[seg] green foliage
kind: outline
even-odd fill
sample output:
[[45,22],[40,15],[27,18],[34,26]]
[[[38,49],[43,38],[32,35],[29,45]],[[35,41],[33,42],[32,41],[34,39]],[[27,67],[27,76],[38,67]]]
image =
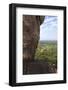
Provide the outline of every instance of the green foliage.
[[40,16],[40,25],[43,23],[45,16]]
[[46,42],[40,42],[38,45],[38,47],[35,54],[35,60],[43,60],[47,61],[51,64],[55,64],[56,66],[57,62],[57,43],[53,41],[54,42],[48,41],[49,42],[44,41]]

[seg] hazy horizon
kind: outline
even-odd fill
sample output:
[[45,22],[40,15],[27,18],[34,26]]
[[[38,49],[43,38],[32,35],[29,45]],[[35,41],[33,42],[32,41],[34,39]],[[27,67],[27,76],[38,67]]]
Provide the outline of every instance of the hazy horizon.
[[58,41],[56,40],[39,40],[42,41]]

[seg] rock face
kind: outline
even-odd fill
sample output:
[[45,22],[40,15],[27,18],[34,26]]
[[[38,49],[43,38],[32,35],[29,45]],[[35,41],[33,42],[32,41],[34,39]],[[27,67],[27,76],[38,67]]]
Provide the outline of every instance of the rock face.
[[[43,66],[43,64],[38,63],[34,61],[34,58],[37,46],[39,41],[40,35],[40,24],[43,22],[44,18],[43,16],[39,17],[41,16],[26,15],[23,15],[23,74],[37,74],[41,73],[42,69],[41,66]],[[40,70],[41,68],[41,72]]]
[[23,59],[29,61],[30,61],[34,59],[35,52],[37,47],[40,36],[40,25],[43,21],[44,20],[44,16],[39,16],[27,15],[23,15]]

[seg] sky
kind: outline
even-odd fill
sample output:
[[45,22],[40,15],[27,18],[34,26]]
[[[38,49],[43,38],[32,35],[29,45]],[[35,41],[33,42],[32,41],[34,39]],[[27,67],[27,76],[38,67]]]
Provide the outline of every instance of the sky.
[[40,40],[57,40],[57,16],[45,16],[44,22],[41,24],[40,29]]

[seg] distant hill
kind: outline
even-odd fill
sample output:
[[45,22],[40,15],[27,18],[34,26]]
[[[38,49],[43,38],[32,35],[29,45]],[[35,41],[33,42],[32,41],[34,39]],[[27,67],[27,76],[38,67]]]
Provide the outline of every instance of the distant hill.
[[57,44],[57,40],[42,40],[38,43],[43,44]]

